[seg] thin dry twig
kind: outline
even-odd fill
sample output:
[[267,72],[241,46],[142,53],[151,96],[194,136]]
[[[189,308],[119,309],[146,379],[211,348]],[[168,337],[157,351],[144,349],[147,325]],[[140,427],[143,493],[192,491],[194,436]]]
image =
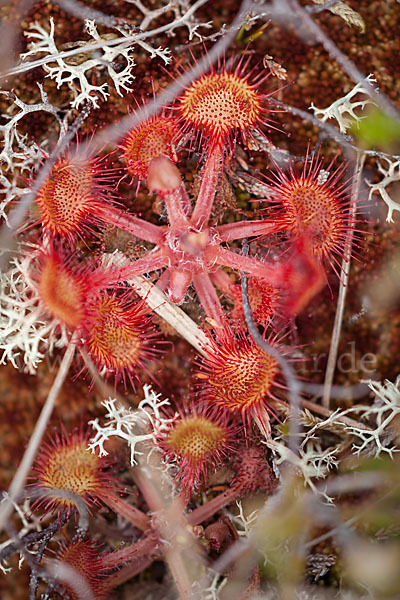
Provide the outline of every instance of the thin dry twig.
[[[21,462],[10,485],[8,492],[8,497],[12,500],[16,500],[23,488],[37,451],[42,439],[59,393],[68,373],[75,351],[75,345],[71,343],[67,348],[64,355],[57,374],[41,412]],[[7,499],[0,505],[0,532],[13,511],[13,504]]]
[[351,232],[346,240],[343,250],[344,256],[342,261],[338,300],[331,340],[324,384],[324,391],[322,399],[322,403],[324,407],[329,408],[331,388],[336,367],[336,362],[339,344],[349,277],[351,262],[351,252],[356,211],[361,182],[361,176],[365,159],[365,154],[359,152],[357,156],[352,185],[351,198],[351,214],[349,215]]
[[[325,407],[305,399],[301,398],[300,401],[300,405],[305,408],[321,416],[328,418],[333,414],[333,411]],[[341,416],[339,421],[351,427],[356,427],[368,431],[372,431],[371,427],[363,424],[356,420],[346,416]]]

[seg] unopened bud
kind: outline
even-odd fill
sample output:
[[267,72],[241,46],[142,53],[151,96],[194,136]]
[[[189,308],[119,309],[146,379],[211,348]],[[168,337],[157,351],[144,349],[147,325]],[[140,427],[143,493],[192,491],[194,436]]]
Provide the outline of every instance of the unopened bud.
[[158,156],[150,161],[148,168],[148,172],[147,185],[150,191],[153,191],[165,193],[171,192],[176,189],[181,185],[181,178],[179,170],[171,160],[164,156]]

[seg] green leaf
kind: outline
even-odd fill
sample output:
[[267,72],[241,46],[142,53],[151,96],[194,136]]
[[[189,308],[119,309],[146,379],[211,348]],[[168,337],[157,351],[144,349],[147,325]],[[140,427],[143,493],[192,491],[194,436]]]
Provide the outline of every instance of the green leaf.
[[367,149],[374,148],[379,148],[384,150],[388,150],[388,146],[393,152],[394,147],[400,147],[400,121],[388,116],[379,109],[375,108],[370,111],[368,115],[360,121],[358,125],[355,123],[352,127],[351,133],[358,138],[361,146]]

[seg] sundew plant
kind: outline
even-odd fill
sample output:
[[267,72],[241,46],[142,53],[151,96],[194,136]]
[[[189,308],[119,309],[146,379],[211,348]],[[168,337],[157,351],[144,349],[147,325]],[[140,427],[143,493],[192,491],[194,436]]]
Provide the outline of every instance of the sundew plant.
[[126,598],[197,600],[256,600],[400,598],[399,479],[400,211],[399,2],[392,1],[272,0],[268,1],[148,0],[28,2],[2,4],[0,63],[0,447],[0,596],[6,600],[114,600]]

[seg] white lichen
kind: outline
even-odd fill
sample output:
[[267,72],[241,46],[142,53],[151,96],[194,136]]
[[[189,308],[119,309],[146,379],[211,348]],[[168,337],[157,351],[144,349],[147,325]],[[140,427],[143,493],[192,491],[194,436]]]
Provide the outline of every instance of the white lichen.
[[[306,411],[301,422],[307,427],[303,433],[303,440],[296,453],[288,448],[285,441],[277,436],[276,439],[265,442],[273,453],[273,464],[276,475],[280,476],[280,467],[283,463],[290,464],[302,478],[305,485],[324,498],[330,504],[334,499],[328,495],[323,483],[329,474],[339,466],[339,457],[342,449],[351,444],[352,453],[356,456],[371,456],[377,457],[386,452],[391,458],[399,449],[394,441],[396,436],[391,427],[395,418],[400,412],[400,402],[399,379],[395,384],[388,381],[381,383],[374,381],[366,381],[376,397],[372,405],[355,405],[345,410],[339,409],[331,413],[328,418],[322,419],[315,417]],[[343,441],[327,448],[322,445],[321,433],[328,431],[341,437]]]
[[[54,40],[54,21],[51,16],[49,33],[40,23],[35,22],[25,34],[30,39],[36,40],[30,43],[28,51],[21,56],[24,60],[39,53],[43,53],[54,56],[54,62],[43,65],[49,77],[56,82],[58,89],[65,83],[75,95],[70,107],[75,109],[87,102],[91,103],[94,108],[99,108],[99,98],[106,100],[109,95],[109,83],[105,82],[98,85],[90,83],[92,73],[94,69],[106,70],[117,92],[121,96],[132,91],[132,85],[134,78],[132,71],[135,64],[132,54],[132,44],[128,45],[124,42],[112,47],[104,45],[101,49],[95,52],[85,52],[85,42],[76,43],[81,46],[82,52],[73,60],[66,61],[59,57],[60,51]],[[101,37],[98,33],[94,21],[85,20],[85,28],[87,32],[95,42],[107,41],[108,36]],[[115,67],[121,60],[125,62],[124,68],[118,72]]]
[[237,533],[239,537],[248,537],[254,525],[257,521],[259,511],[257,508],[247,515],[244,514],[243,506],[241,501],[236,501],[236,505],[238,509],[238,514],[234,514],[227,510],[223,511],[231,520],[235,524]]
[[145,396],[135,411],[117,404],[117,400],[110,398],[102,403],[107,412],[106,416],[107,420],[104,426],[100,424],[98,418],[88,422],[96,432],[88,446],[92,452],[98,451],[100,457],[109,454],[103,445],[112,437],[116,436],[127,442],[131,453],[131,466],[137,464],[135,456],[139,456],[144,453],[137,449],[137,445],[146,442],[154,444],[157,436],[160,432],[167,430],[176,418],[177,414],[170,418],[165,418],[160,411],[161,407],[170,406],[169,399],[160,400],[160,394],[155,394],[150,385],[145,385],[143,389]]
[[283,463],[288,463],[292,465],[296,471],[304,480],[304,485],[310,487],[314,492],[322,495],[327,502],[331,503],[334,499],[327,495],[324,489],[316,485],[316,481],[325,479],[331,469],[338,467],[338,454],[341,448],[329,448],[323,451],[317,441],[309,436],[299,449],[298,455],[291,450],[281,441],[273,440],[265,442],[272,451],[274,458],[274,463],[275,471],[279,473],[279,466]]
[[42,102],[31,104],[26,104],[13,92],[0,90],[0,94],[10,100],[10,105],[6,113],[1,116],[7,121],[4,125],[0,125],[0,162],[2,169],[0,176],[0,218],[7,220],[7,208],[10,202],[14,202],[29,192],[23,180],[28,178],[35,172],[44,157],[44,153],[35,140],[31,140],[28,135],[19,133],[18,129],[21,119],[32,113],[44,111],[53,115],[59,123],[59,138],[65,134],[67,126],[67,116],[61,118],[58,108],[49,102],[47,95],[40,84],[38,83]]
[[365,87],[365,82],[371,84],[376,82],[373,74],[369,74],[364,80],[357,84],[344,96],[338,99],[325,109],[321,109],[317,107],[312,103],[309,109],[314,111],[314,115],[323,122],[333,118],[337,121],[341,132],[345,133],[356,123],[358,124],[364,117],[355,112],[362,110],[369,104],[375,104],[370,97],[363,100],[353,100],[353,97],[359,94],[370,96],[368,87]]
[[220,594],[221,592],[228,582],[228,578],[223,576],[209,568],[207,568],[207,578],[210,583],[208,587],[201,586],[199,582],[194,582],[193,587],[193,597],[199,600],[220,600]]
[[393,211],[400,211],[400,203],[391,198],[386,188],[392,183],[399,182],[400,180],[400,159],[392,159],[388,157],[382,157],[382,160],[386,161],[388,167],[386,167],[377,159],[377,166],[378,170],[384,177],[377,183],[373,184],[368,181],[366,183],[370,186],[369,199],[371,200],[374,193],[379,193],[386,205],[388,210],[386,218],[386,222],[394,222],[393,217]]
[[20,257],[13,258],[8,272],[0,273],[0,349],[1,353],[0,364],[4,364],[9,361],[17,368],[34,375],[38,365],[47,353],[51,353],[54,347],[65,347],[68,343],[68,337],[65,329],[57,319],[47,319],[41,301],[31,274],[32,261],[36,258],[36,252],[32,251]]
[[204,37],[198,32],[199,28],[212,28],[212,21],[204,22],[198,20],[195,15],[196,10],[204,3],[204,0],[199,0],[191,6],[190,0],[168,0],[161,3],[162,5],[156,8],[149,8],[140,0],[124,0],[127,2],[136,6],[141,12],[144,15],[140,25],[141,31],[146,31],[152,22],[168,12],[173,12],[174,16],[174,20],[170,24],[167,30],[168,35],[175,35],[174,30],[185,25],[188,30],[188,36],[189,42],[196,35],[201,41]]
[[20,122],[25,116],[35,112],[43,111],[52,114],[59,123],[59,139],[65,134],[67,127],[67,116],[61,118],[58,108],[49,102],[47,95],[40,84],[38,84],[42,102],[31,104],[26,104],[13,92],[0,90],[0,94],[10,100],[10,106],[2,117],[7,122],[0,126],[0,162],[2,169],[0,176],[0,193],[2,197],[0,201],[0,218],[4,218],[7,223],[7,215],[6,210],[10,203],[19,199],[25,194],[29,192],[23,178],[27,179],[35,172],[44,157],[44,151],[35,140],[30,139],[28,135],[20,133],[18,129]]
[[31,171],[32,165],[36,165],[43,158],[43,154],[35,141],[29,140],[27,135],[22,135],[18,130],[17,126],[20,120],[30,113],[43,111],[50,113],[57,119],[62,134],[65,133],[67,124],[65,119],[61,119],[58,108],[49,102],[47,95],[40,84],[38,84],[42,102],[31,104],[27,104],[20,99],[14,92],[0,90],[0,94],[4,96],[11,101],[8,111],[11,114],[3,114],[2,117],[7,121],[4,125],[0,125],[0,149],[0,163],[4,163],[5,170],[14,173],[16,169],[23,171]]
[[[355,405],[345,410],[337,409],[328,418],[317,423],[307,433],[307,439],[311,439],[319,431],[331,428],[337,425],[341,427],[345,434],[354,438],[352,445],[352,451],[357,456],[365,452],[377,457],[386,452],[393,458],[393,453],[400,451],[393,442],[390,427],[394,419],[400,412],[400,401],[399,380],[394,383],[387,380],[383,383],[372,381],[366,382],[376,396],[375,402],[371,405]],[[351,417],[354,423],[350,424],[346,417]],[[361,420],[368,423],[368,427],[363,426]],[[361,422],[359,427],[356,423],[357,418]]]

